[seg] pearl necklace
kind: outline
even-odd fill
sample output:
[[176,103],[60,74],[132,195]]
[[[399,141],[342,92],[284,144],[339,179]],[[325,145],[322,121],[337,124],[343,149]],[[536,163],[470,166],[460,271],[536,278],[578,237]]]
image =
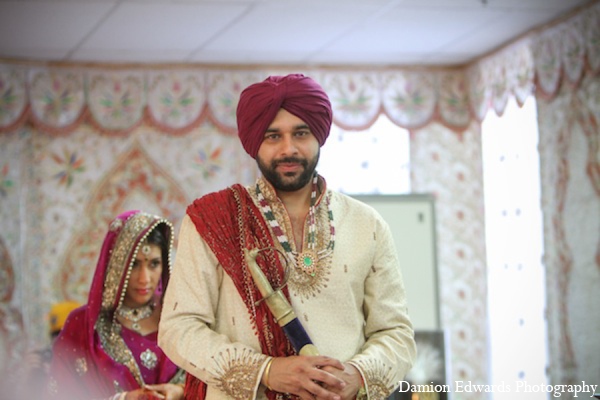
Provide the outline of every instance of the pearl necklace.
[[136,308],[131,308],[123,305],[117,310],[118,315],[127,320],[132,322],[132,328],[139,332],[141,329],[139,322],[140,321],[149,317],[153,314],[155,307],[155,302],[151,302],[143,306]]
[[317,189],[318,176],[315,172],[312,185],[311,200],[308,216],[308,233],[306,249],[299,253],[293,250],[286,235],[276,219],[271,207],[261,191],[257,182],[256,187],[256,192],[260,207],[263,214],[286,253],[290,262],[298,267],[307,274],[313,277],[316,275],[317,265],[319,261],[327,256],[333,251],[335,243],[335,229],[333,215],[330,206],[330,196],[325,197],[328,215],[330,230],[330,240],[326,248],[316,252],[316,223],[315,208]]

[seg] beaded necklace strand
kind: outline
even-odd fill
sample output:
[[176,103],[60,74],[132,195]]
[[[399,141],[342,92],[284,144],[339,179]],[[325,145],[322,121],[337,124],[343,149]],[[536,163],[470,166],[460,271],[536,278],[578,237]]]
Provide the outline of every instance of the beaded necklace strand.
[[306,250],[299,253],[293,250],[286,235],[276,219],[271,207],[261,191],[258,182],[256,185],[256,193],[263,215],[285,251],[291,263],[295,265],[313,278],[316,274],[318,261],[326,257],[333,251],[335,243],[335,229],[333,215],[330,206],[330,196],[325,196],[330,232],[330,239],[328,245],[323,249],[316,251],[316,224],[315,208],[317,193],[317,189],[318,175],[315,173],[312,184],[311,199],[308,216],[308,233]]

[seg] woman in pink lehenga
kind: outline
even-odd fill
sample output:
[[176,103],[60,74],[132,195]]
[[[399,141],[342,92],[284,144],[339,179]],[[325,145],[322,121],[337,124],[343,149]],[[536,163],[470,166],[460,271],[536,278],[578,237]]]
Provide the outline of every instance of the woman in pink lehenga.
[[171,362],[157,345],[157,332],[162,306],[162,295],[168,283],[170,273],[173,236],[173,225],[165,219],[139,211],[130,211],[120,215],[111,222],[103,244],[91,286],[87,304],[75,310],[71,313],[54,345],[48,388],[50,399],[113,399],[117,400],[156,399],[180,400],[183,396],[184,372]]

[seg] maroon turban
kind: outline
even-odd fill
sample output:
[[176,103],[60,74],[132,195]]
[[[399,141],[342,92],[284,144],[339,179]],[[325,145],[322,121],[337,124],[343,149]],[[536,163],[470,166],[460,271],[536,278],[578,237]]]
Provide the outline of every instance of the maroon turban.
[[309,127],[321,146],[324,144],[329,134],[332,121],[332,109],[328,96],[320,85],[312,79],[301,74],[292,74],[285,76],[271,76],[261,82],[253,84],[242,91],[237,108],[237,117],[238,133],[242,144],[247,153],[255,159],[267,130],[278,112],[282,108],[304,121]]

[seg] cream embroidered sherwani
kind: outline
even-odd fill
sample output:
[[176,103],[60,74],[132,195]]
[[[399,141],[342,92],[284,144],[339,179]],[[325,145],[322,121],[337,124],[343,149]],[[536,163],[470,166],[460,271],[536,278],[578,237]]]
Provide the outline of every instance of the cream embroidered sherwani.
[[[416,351],[412,326],[408,316],[404,288],[396,251],[389,227],[371,207],[338,192],[326,191],[316,205],[317,237],[316,250],[325,249],[330,242],[330,226],[325,196],[329,196],[335,231],[335,249],[318,262],[315,277],[292,265],[288,284],[292,307],[320,353],[353,364],[361,372],[370,399],[384,399],[394,390],[412,365]],[[190,217],[186,215],[182,223],[174,267],[166,294],[159,330],[159,345],[175,363],[208,384],[207,399],[266,399],[260,380],[269,356],[262,354],[249,313],[230,277],[221,268],[215,256],[199,235]],[[293,249],[291,224],[283,205],[276,197],[273,188],[262,178],[257,181]],[[257,205],[255,186],[247,188]]]

